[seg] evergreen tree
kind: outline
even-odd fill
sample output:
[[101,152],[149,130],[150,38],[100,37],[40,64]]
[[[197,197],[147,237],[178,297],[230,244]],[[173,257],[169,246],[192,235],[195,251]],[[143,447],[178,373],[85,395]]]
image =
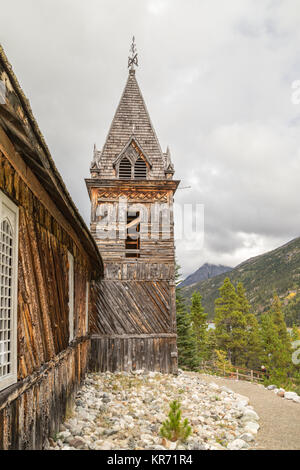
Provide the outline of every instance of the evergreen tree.
[[263,347],[262,361],[267,368],[270,378],[270,380],[279,385],[283,385],[293,368],[291,357],[292,351],[290,338],[288,333],[286,327],[281,309],[281,304],[277,295],[275,295],[270,311],[261,317],[261,327],[260,331]]
[[227,352],[229,359],[233,365],[243,365],[245,361],[244,354],[247,341],[246,321],[245,316],[242,311],[241,303],[234,287],[229,278],[228,277],[224,280],[224,284],[220,287],[220,298],[216,299],[215,306],[215,324],[216,328],[215,331],[217,348]]
[[160,435],[165,438],[174,442],[178,440],[185,442],[188,437],[192,434],[192,429],[188,422],[188,420],[186,417],[182,422],[181,415],[182,413],[181,408],[181,404],[175,400],[170,403],[170,410],[168,415],[168,419],[167,419],[162,423],[162,427],[160,429]]
[[276,353],[274,354],[274,358],[275,364],[277,369],[285,373],[291,372],[292,366],[291,356],[292,354],[291,342],[291,338],[289,334],[285,323],[280,300],[277,294],[275,294],[271,308],[271,312],[273,323],[276,329],[278,336],[278,344]]
[[202,298],[199,292],[195,291],[192,296],[191,312],[192,328],[196,339],[196,343],[197,353],[199,363],[203,360],[207,360],[207,314],[204,313],[204,309],[201,302]]
[[[178,358],[178,362],[179,366],[185,369],[192,370],[196,369],[198,365],[197,352],[196,338],[192,328],[192,322],[190,313],[185,305],[183,297],[181,293],[181,289],[177,287],[176,290],[176,303],[177,337]],[[179,277],[179,268],[180,267],[176,266],[176,273],[175,277],[177,281]]]
[[255,315],[253,314],[247,314],[247,341],[245,353],[245,357],[246,359],[245,364],[248,369],[257,370],[261,368],[262,363],[263,347],[260,333],[259,324]]
[[259,369],[261,365],[262,346],[259,331],[259,325],[257,319],[255,315],[251,313],[251,307],[246,295],[246,291],[241,281],[237,284],[236,291],[240,310],[243,315],[246,322],[246,339],[245,350],[243,355],[243,359],[246,367],[250,369]]
[[216,340],[215,330],[211,328],[207,330],[206,345],[206,359],[210,361],[210,360],[214,361],[216,357],[215,351],[217,347]]
[[263,347],[261,358],[263,364],[267,369],[270,373],[272,362],[272,358],[278,346],[278,334],[273,321],[272,317],[270,313],[266,313],[261,316],[260,332],[261,340]]
[[275,294],[271,308],[271,312],[274,324],[277,330],[280,341],[281,341],[286,349],[286,350],[290,352],[290,339],[289,335],[284,318],[284,316],[282,312],[282,308],[280,300],[277,294]]
[[249,315],[250,315],[250,310],[251,308],[246,295],[246,291],[244,287],[242,282],[239,282],[237,285],[236,289],[236,293],[238,297],[239,310],[240,310],[242,314],[246,317]]

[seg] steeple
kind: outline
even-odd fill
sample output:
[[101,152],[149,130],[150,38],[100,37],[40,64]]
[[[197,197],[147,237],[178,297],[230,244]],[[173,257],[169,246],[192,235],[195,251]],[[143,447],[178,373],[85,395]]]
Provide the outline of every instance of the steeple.
[[91,202],[91,232],[95,238],[104,262],[104,279],[94,284],[95,308],[93,314],[92,341],[91,350],[96,370],[121,370],[142,369],[176,373],[177,369],[176,327],[174,225],[173,208],[174,194],[180,182],[173,179],[174,172],[169,148],[163,154],[136,79],[136,68],[139,64],[134,39],[128,63],[129,75],[102,151],[95,149],[90,179],[85,179]]
[[[98,159],[96,173],[94,164],[92,169],[92,177],[104,179],[113,179],[117,178],[116,170],[115,166],[119,156],[123,153],[124,149],[133,141],[134,145],[148,162],[150,167],[148,179],[152,180],[170,178],[170,158],[166,159],[165,155],[162,151],[152,123],[144,100],[136,78],[136,73],[135,68],[138,64],[138,60],[134,38],[131,48],[131,55],[128,60],[129,75],[122,95],[103,147],[102,152],[97,153]],[[166,168],[166,160],[168,160],[168,164]]]

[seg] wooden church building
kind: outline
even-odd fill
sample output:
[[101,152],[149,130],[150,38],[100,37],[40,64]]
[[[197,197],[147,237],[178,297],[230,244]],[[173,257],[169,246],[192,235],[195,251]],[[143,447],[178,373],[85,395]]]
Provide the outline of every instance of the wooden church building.
[[173,180],[174,171],[169,152],[162,152],[134,74],[137,58],[133,44],[133,53],[129,60],[129,76],[102,152],[95,148],[90,177],[86,182],[91,201],[91,232],[86,226],[70,196],[52,158],[25,96],[0,45],[0,449],[42,449],[49,435],[54,435],[72,407],[75,394],[87,371],[145,369],[177,373],[177,363],[174,266],[173,196],[179,182]]
[[95,284],[93,291],[91,334],[92,340],[90,363],[92,371],[141,369],[156,370],[169,373],[177,371],[176,316],[175,309],[173,197],[179,183],[173,179],[174,170],[170,157],[170,152],[163,153],[152,124],[136,78],[137,55],[133,41],[129,63],[128,79],[102,150],[94,149],[94,157],[90,168],[91,176],[86,182],[91,202],[91,232],[101,253],[104,263],[104,280]]

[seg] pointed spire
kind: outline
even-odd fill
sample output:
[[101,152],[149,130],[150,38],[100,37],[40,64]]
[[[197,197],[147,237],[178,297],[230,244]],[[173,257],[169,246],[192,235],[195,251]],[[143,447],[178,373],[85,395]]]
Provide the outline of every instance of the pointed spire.
[[128,68],[130,69],[130,73],[135,70],[134,67],[134,66],[138,66],[138,56],[135,42],[135,38],[133,35],[132,43],[130,49],[130,55],[128,58]]
[[113,165],[116,159],[122,152],[132,138],[151,163],[152,167],[150,179],[165,179],[165,163],[163,154],[138,84],[134,72],[129,74],[126,85],[108,133],[99,161],[99,166],[102,178],[115,178],[116,176]]
[[165,174],[167,178],[172,178],[173,174],[175,173],[173,163],[172,165],[171,156],[170,150],[168,145],[167,147],[167,150],[165,154],[164,153],[165,161]]

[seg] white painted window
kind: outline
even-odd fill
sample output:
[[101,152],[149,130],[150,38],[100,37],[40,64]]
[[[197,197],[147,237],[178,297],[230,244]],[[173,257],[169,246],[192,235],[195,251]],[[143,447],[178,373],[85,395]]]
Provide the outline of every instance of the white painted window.
[[89,328],[89,283],[87,280],[86,285],[86,334],[88,334]]
[[69,277],[68,275],[69,282],[69,342],[71,342],[74,338],[74,259],[71,253],[69,251],[68,254]]
[[18,257],[18,207],[0,190],[0,390],[4,389],[17,381],[17,279]]

